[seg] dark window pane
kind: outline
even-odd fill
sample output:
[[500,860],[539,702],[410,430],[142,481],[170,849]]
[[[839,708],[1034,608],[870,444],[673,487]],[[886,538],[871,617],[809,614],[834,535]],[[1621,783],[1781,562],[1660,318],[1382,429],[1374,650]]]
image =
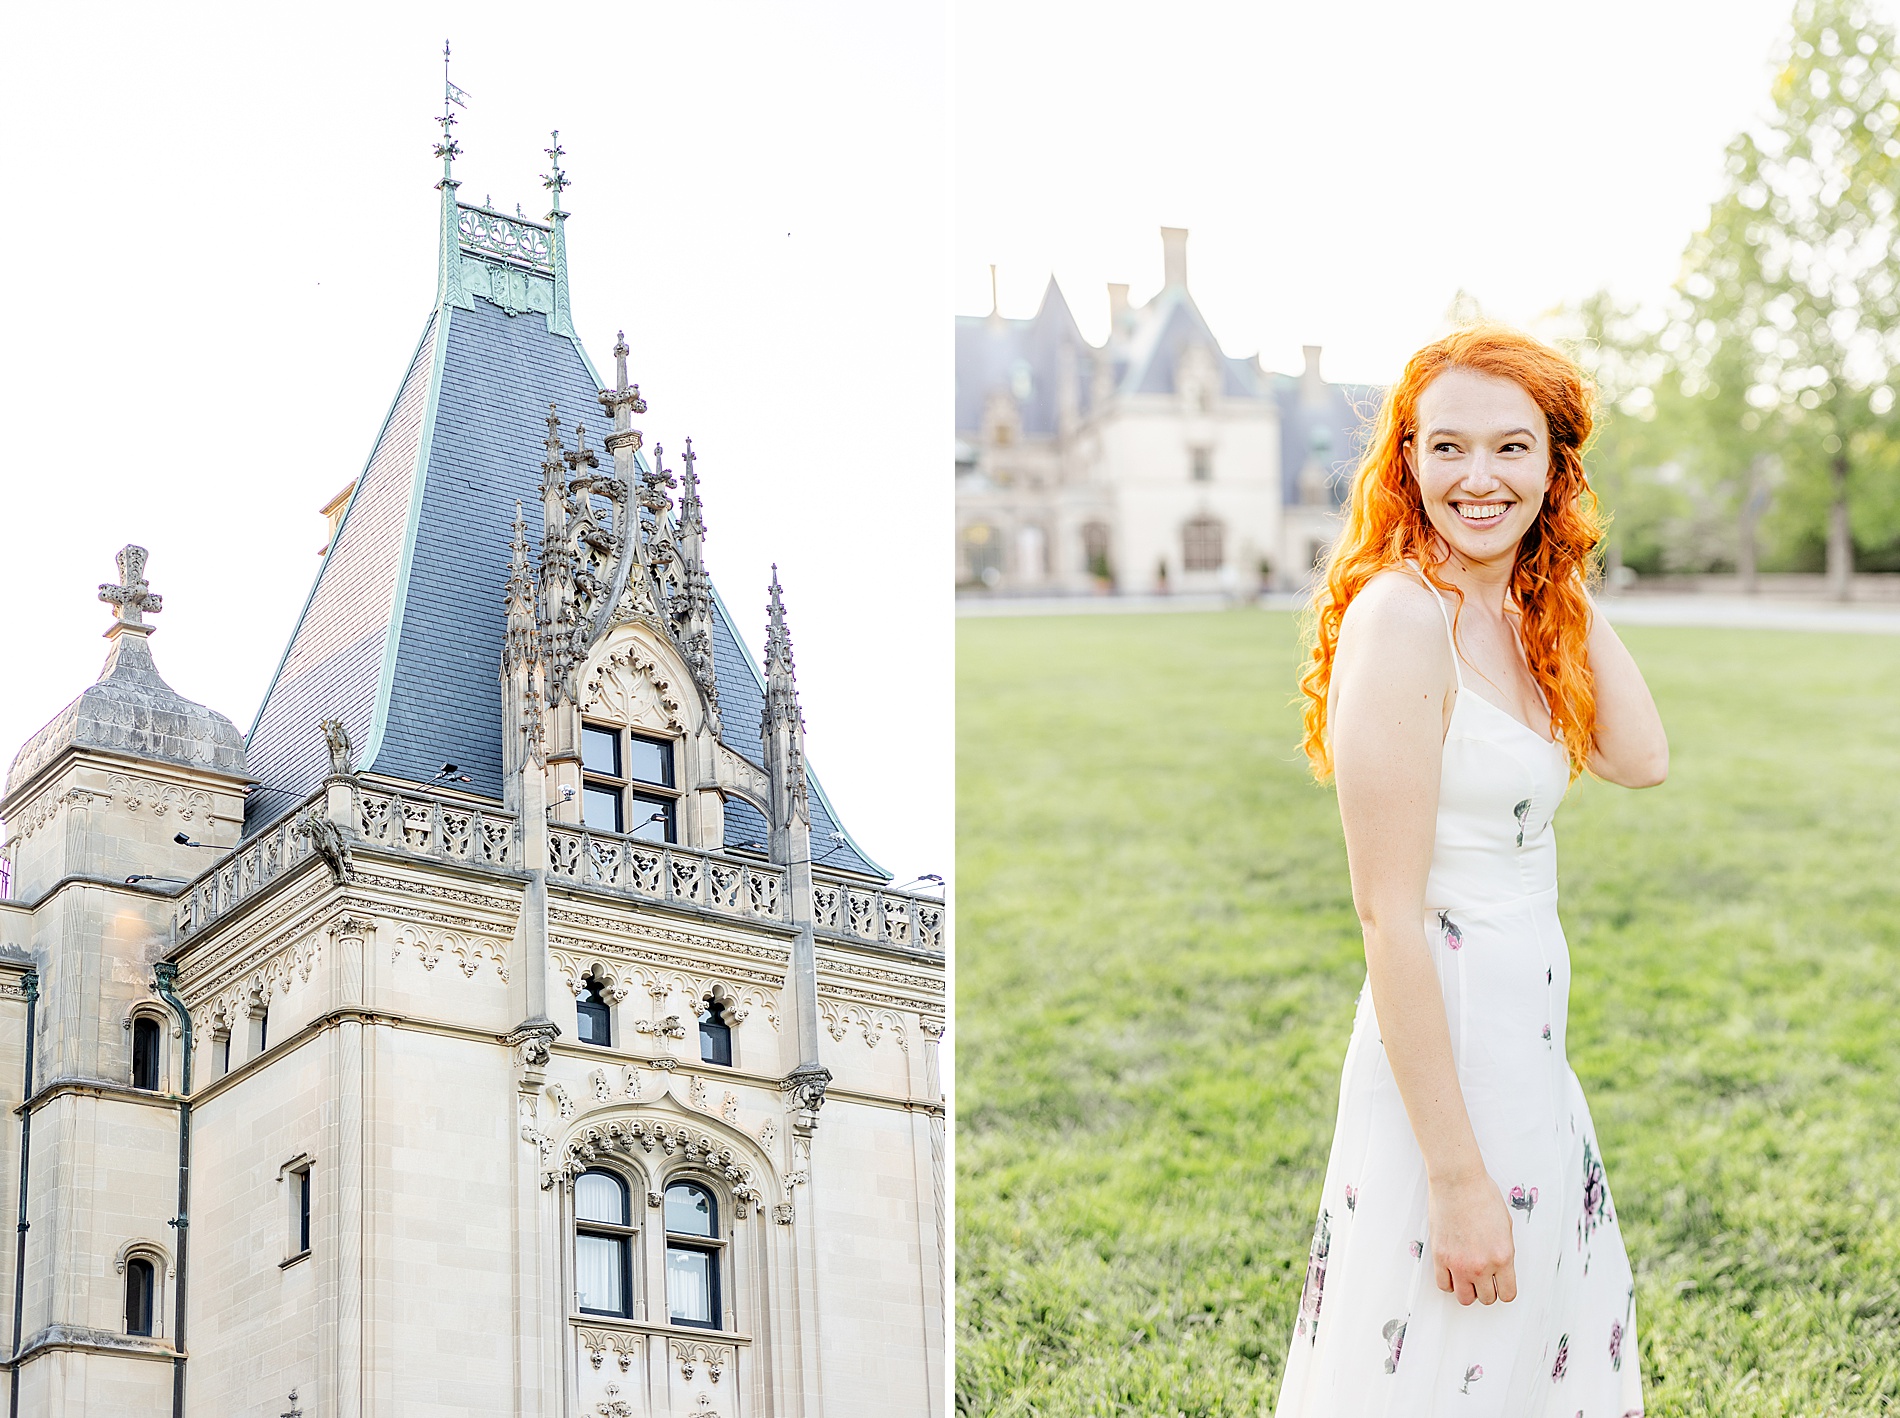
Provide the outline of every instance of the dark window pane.
[[691,1184],[677,1183],[666,1189],[664,1200],[664,1222],[667,1232],[688,1235],[712,1237],[717,1235],[716,1208],[712,1197],[705,1189]]
[[632,836],[645,840],[660,842],[675,842],[675,804],[673,800],[629,794],[631,822],[626,830]]
[[589,1171],[583,1173],[575,1182],[575,1205],[577,1219],[627,1226],[627,1191],[620,1179],[606,1172]]
[[671,742],[660,742],[632,735],[629,740],[629,763],[627,776],[640,781],[670,787],[674,786],[673,754]]
[[618,1315],[628,1315],[628,1238],[579,1233],[576,1237],[576,1284],[580,1308],[585,1311]]
[[730,1027],[724,1022],[709,1001],[701,1001],[699,1020],[700,1044],[702,1061],[730,1066],[732,1062],[731,1035]]
[[717,1327],[715,1266],[713,1256],[705,1251],[669,1246],[666,1253],[666,1282],[670,1318],[675,1323]]
[[155,1275],[153,1264],[144,1259],[135,1258],[128,1262],[126,1269],[125,1326],[127,1334],[149,1336],[153,1331]]
[[257,1050],[260,1055],[268,1048],[268,1008],[258,1017],[258,1041]]
[[577,1006],[577,1032],[579,1041],[602,1046],[609,1046],[611,1028],[609,1007],[596,997],[580,1000]]
[[296,1174],[299,1210],[298,1221],[298,1252],[308,1252],[310,1248],[311,1174],[306,1168]]
[[584,770],[614,777],[622,776],[620,764],[620,735],[618,731],[586,726],[582,728],[582,760]]
[[621,800],[618,790],[588,784],[584,789],[583,800],[584,805],[583,812],[584,824],[590,829],[617,833],[622,831]]
[[133,1035],[133,1087],[153,1091],[159,1087],[160,1026],[154,1019],[142,1017],[134,1020]]

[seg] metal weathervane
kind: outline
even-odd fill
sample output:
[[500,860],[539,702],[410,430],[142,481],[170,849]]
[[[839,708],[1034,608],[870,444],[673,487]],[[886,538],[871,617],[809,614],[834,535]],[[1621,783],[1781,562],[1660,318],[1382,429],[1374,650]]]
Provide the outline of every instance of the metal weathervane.
[[444,50],[444,74],[445,92],[444,113],[437,121],[442,129],[442,140],[434,147],[434,155],[444,161],[444,181],[451,179],[451,162],[463,152],[450,130],[457,122],[451,106],[467,107],[468,94],[449,79],[450,43],[445,39]]
[[559,164],[565,151],[558,142],[558,129],[551,132],[552,146],[544,151],[550,159],[551,172],[543,177],[543,185],[553,193],[553,206],[551,215],[561,211],[561,192],[570,184]]

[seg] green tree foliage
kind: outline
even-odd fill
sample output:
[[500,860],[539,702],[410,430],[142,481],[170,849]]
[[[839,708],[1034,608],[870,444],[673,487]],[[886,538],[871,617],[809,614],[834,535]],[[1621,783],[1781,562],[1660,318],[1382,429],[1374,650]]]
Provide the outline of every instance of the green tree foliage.
[[1692,448],[1743,519],[1744,567],[1764,480],[1777,459],[1786,472],[1785,507],[1824,513],[1827,573],[1833,593],[1845,597],[1853,567],[1855,533],[1875,544],[1894,534],[1893,382],[1900,359],[1900,217],[1895,186],[1900,179],[1900,74],[1893,31],[1861,0],[1800,0],[1766,118],[1729,145],[1726,186],[1686,254],[1680,319],[1664,340],[1672,357],[1665,396],[1677,402],[1683,448]]

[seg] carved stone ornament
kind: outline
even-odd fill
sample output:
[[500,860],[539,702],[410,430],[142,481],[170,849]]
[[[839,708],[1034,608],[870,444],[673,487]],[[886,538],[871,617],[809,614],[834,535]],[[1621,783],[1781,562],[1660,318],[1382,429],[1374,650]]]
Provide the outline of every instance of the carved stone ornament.
[[780,1086],[793,1113],[793,1125],[801,1131],[809,1131],[816,1127],[817,1115],[825,1100],[827,1087],[832,1077],[830,1071],[821,1065],[807,1064],[795,1069],[782,1081]]
[[[715,1385],[720,1381],[728,1356],[723,1347],[696,1342],[674,1340],[672,1344],[674,1358],[680,1367],[682,1378],[690,1381],[699,1368],[704,1368],[709,1382]],[[699,1401],[703,1404],[709,1401],[708,1395],[701,1395]]]
[[354,874],[354,864],[349,844],[339,827],[328,818],[314,810],[305,814],[298,822],[297,829],[299,835],[307,839],[313,849],[328,865],[337,884],[346,885],[352,881]]
[[615,1119],[585,1127],[564,1147],[559,1167],[544,1172],[542,1184],[544,1191],[559,1182],[568,1185],[598,1159],[617,1153],[631,1158],[658,1150],[667,1156],[681,1156],[726,1179],[740,1210],[763,1211],[763,1199],[753,1179],[752,1168],[740,1160],[734,1152],[710,1134],[656,1119]]
[[331,776],[341,778],[354,778],[354,747],[347,730],[339,718],[325,718],[319,723],[329,755]]
[[636,642],[627,641],[597,665],[588,675],[582,694],[582,711],[629,725],[683,733],[680,700],[652,656]]

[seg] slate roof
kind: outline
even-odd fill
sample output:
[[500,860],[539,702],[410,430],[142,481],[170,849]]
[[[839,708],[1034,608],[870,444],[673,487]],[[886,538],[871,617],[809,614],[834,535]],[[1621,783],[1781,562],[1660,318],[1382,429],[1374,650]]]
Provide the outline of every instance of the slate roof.
[[1088,411],[1095,350],[1085,339],[1052,276],[1035,315],[1027,320],[992,316],[956,317],[956,428],[959,433],[980,431],[986,399],[995,391],[1009,392],[1018,403],[1023,431],[1030,436],[1053,436],[1057,430],[1061,366],[1060,349],[1066,344],[1075,351],[1076,407],[1079,413]]
[[[266,789],[253,792],[246,831],[258,831],[314,791],[329,769],[318,721],[339,716],[352,736],[359,768],[422,784],[448,761],[470,776],[472,792],[502,797],[500,662],[514,505],[537,508],[546,411],[552,401],[569,433],[576,421],[604,433],[607,421],[595,397],[601,386],[575,340],[549,331],[547,318],[533,312],[515,314],[477,294],[469,310],[444,304],[433,311],[249,737],[249,765]],[[715,654],[724,742],[756,763],[762,763],[763,678],[721,603],[715,607]],[[824,866],[889,878],[845,836],[813,772],[813,856]],[[763,821],[729,803],[727,842],[763,841]]]
[[228,718],[178,694],[158,673],[144,632],[123,630],[115,638],[98,680],[36,733],[15,755],[7,779],[5,797],[23,788],[70,747],[94,748],[142,759],[212,770],[242,779],[248,776],[243,737]]
[[[1290,503],[1299,501],[1299,476],[1311,451],[1344,474],[1353,466],[1379,391],[1369,386],[1323,385],[1323,398],[1310,405],[1302,401],[1300,377],[1262,372],[1253,359],[1227,357],[1185,285],[1169,285],[1128,315],[1122,338],[1097,347],[1086,342],[1053,276],[1035,315],[1027,320],[988,315],[956,318],[956,434],[969,440],[981,433],[985,406],[993,394],[1004,393],[1016,400],[1024,435],[1053,437],[1056,433],[1062,345],[1074,347],[1077,413],[1089,412],[1095,365],[1106,361],[1114,390],[1123,395],[1172,393],[1181,354],[1198,344],[1215,357],[1224,397],[1276,401],[1282,420],[1284,498]],[[1336,477],[1335,501],[1344,500],[1344,476]]]
[[1382,390],[1376,386],[1321,383],[1317,401],[1309,403],[1302,393],[1302,381],[1297,376],[1275,375],[1268,376],[1279,408],[1282,445],[1281,465],[1284,500],[1291,505],[1300,499],[1300,476],[1310,454],[1330,472],[1329,488],[1334,506],[1343,505],[1349,492],[1349,481],[1371,433]]

